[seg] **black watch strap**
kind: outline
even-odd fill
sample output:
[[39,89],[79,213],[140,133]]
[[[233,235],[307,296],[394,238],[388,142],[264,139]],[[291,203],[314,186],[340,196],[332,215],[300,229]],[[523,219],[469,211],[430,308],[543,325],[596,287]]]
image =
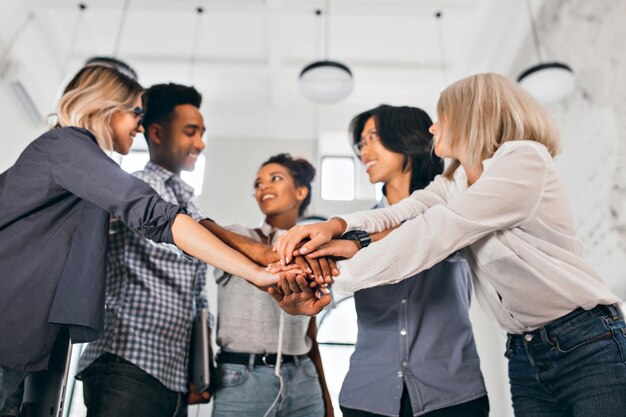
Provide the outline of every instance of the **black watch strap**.
[[366,231],[360,230],[353,230],[343,234],[339,239],[354,240],[359,241],[361,248],[365,248],[371,243],[371,239],[370,235]]

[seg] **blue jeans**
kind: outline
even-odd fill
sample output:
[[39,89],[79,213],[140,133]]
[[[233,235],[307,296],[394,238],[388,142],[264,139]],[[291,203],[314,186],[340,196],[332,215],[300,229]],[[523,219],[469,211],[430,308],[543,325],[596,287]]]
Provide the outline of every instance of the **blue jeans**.
[[27,372],[1,366],[0,367],[0,415],[17,415],[22,404],[23,388],[23,382],[27,374]]
[[626,327],[621,311],[615,306],[597,306],[587,312],[580,308],[532,332],[519,335],[508,335],[506,355],[509,360],[509,375],[513,406],[516,417],[626,417]]
[[80,374],[83,384],[84,401],[87,408],[87,417],[183,417],[187,415],[187,407],[185,394],[168,390],[162,383],[133,364],[115,355],[105,353]]
[[[274,373],[274,367],[266,366],[253,366],[225,363],[218,363],[217,368],[218,381],[214,399],[213,417],[262,417],[270,407],[279,391],[279,380]],[[320,417],[324,416],[324,405],[321,388],[316,368],[310,358],[281,365],[281,373],[284,383],[283,391],[277,403],[267,416],[274,417]]]

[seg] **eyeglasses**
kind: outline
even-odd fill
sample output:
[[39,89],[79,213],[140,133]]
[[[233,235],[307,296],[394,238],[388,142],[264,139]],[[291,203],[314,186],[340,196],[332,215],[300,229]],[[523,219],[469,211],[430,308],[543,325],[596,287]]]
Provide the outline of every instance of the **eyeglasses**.
[[138,107],[133,108],[131,111],[135,116],[137,119],[137,128],[139,129],[142,123],[144,116],[144,112],[143,108],[136,106]]
[[371,143],[380,139],[380,136],[377,130],[371,130],[366,133],[361,135],[360,141],[352,145],[353,149],[357,156],[361,156],[363,148],[370,145]]

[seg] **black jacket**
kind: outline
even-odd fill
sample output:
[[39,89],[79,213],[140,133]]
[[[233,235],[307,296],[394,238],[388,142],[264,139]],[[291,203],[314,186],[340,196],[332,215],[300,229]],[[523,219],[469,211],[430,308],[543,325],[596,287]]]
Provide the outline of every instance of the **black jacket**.
[[73,343],[87,342],[98,338],[103,326],[105,277],[109,214],[118,217],[134,230],[157,242],[174,243],[170,228],[177,213],[185,211],[180,207],[164,201],[149,185],[125,172],[100,149],[91,133],[83,129],[69,127],[50,130],[30,144],[12,167],[0,175],[0,365],[20,370],[35,371],[47,368],[50,351],[61,326],[67,326]]

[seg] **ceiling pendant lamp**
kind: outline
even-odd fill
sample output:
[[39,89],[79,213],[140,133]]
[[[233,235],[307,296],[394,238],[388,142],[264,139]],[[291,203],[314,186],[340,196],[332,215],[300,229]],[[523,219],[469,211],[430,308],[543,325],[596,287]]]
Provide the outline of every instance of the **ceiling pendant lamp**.
[[518,76],[517,80],[519,84],[541,102],[546,104],[562,100],[573,92],[576,86],[576,81],[574,73],[571,67],[564,63],[558,62],[543,62],[542,58],[537,30],[533,12],[530,4],[530,0],[526,0],[526,4],[530,18],[533,41],[539,64],[533,66],[525,70]]
[[[348,67],[340,62],[332,61],[328,59],[329,40],[329,0],[327,0],[326,5],[325,28],[325,59],[312,62],[304,67],[299,76],[299,89],[302,95],[315,103],[331,103],[339,101],[346,97],[351,93],[353,86],[353,78],[352,73]],[[322,12],[318,9],[315,13],[319,16]]]

